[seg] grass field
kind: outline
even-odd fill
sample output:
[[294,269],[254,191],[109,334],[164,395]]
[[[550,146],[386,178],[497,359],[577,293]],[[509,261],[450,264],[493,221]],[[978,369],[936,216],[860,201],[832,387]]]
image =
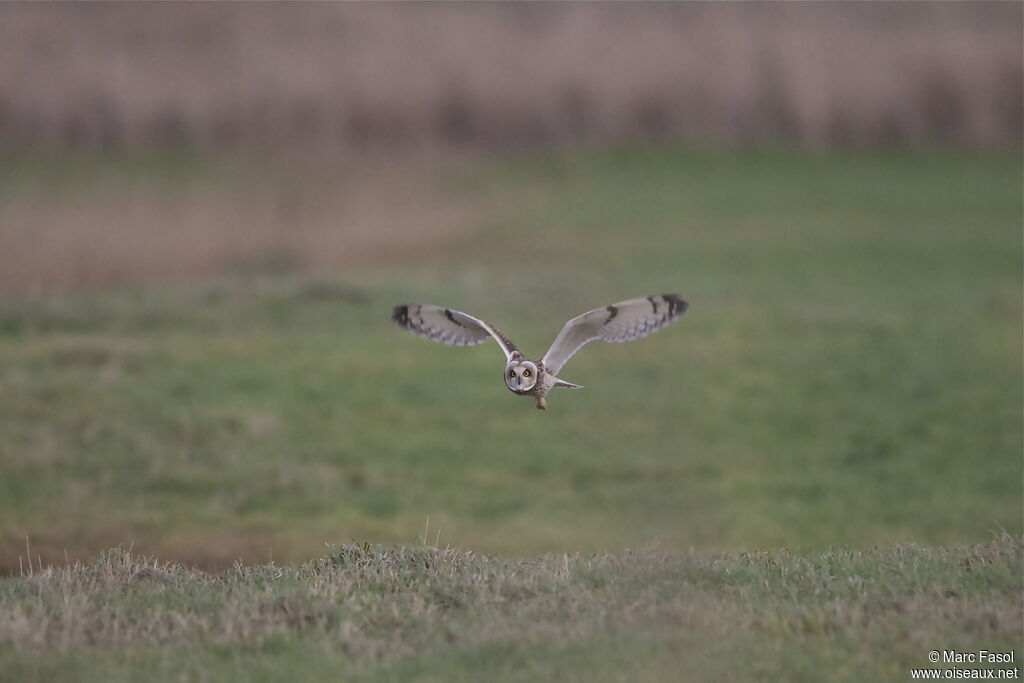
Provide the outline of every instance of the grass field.
[[1022,547],[1005,535],[986,544],[939,550],[903,545],[860,551],[668,554],[652,551],[588,556],[557,554],[521,561],[506,561],[467,552],[420,547],[342,546],[321,559],[296,567],[240,566],[215,576],[114,551],[87,565],[47,571],[0,584],[0,638],[15,645],[0,649],[0,668],[11,681],[111,681],[150,680],[502,680],[638,681],[699,680],[873,681],[910,679],[910,668],[928,667],[927,652],[936,649],[1007,652],[1020,645]]
[[[20,578],[32,556],[35,576],[4,581],[0,653],[24,681],[81,666],[84,678],[134,678],[139,670],[227,678],[256,660],[313,678],[346,665],[352,674],[476,679],[494,665],[512,679],[532,664],[573,680],[658,678],[691,660],[706,679],[749,677],[819,680],[822,665],[848,681],[890,676],[943,645],[1019,643],[1020,555],[1022,492],[1022,169],[1018,156],[922,151],[838,155],[771,152],[717,154],[681,149],[631,148],[447,165],[417,190],[431,216],[466,205],[455,228],[418,235],[414,249],[366,249],[353,264],[315,276],[243,274],[200,283],[5,297],[0,305],[0,566]],[[551,394],[546,413],[507,392],[500,379],[501,357],[493,345],[456,349],[414,338],[387,321],[391,305],[411,301],[436,302],[492,320],[529,355],[540,356],[566,318],[621,298],[676,290],[692,303],[681,323],[631,345],[591,345],[561,372],[586,390]],[[68,621],[126,580],[117,555],[49,575],[38,566],[91,557],[118,544],[208,569],[275,561],[283,577],[264,564],[214,577],[153,564],[160,579],[111,602],[108,632],[155,610],[186,613],[168,632],[80,639]],[[419,557],[425,544],[463,549],[436,561],[444,578],[417,577],[432,598],[405,595],[401,575],[369,562],[359,571],[382,572],[363,597],[336,554],[325,579],[293,564],[323,555],[325,542],[405,545],[389,552]],[[19,206],[21,192],[85,198],[124,168],[78,162],[67,174],[17,160],[3,166],[0,206]],[[207,185],[222,166],[195,158],[168,176],[164,162],[132,161],[130,181],[153,197]],[[550,602],[503,602],[473,581],[478,574],[537,586]],[[230,635],[223,611],[258,611],[264,598],[286,605],[263,629]],[[288,611],[312,609],[322,595],[309,638]],[[50,619],[33,641],[11,624],[22,617],[27,628]],[[454,632],[452,644],[432,631],[438,618]],[[448,589],[462,602],[441,618]],[[350,618],[352,599],[370,611]]]

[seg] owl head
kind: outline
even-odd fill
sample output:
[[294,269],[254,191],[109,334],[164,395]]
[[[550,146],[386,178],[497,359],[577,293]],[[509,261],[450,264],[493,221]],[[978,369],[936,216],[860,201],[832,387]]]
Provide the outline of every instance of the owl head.
[[513,360],[506,365],[504,375],[505,383],[510,390],[517,393],[526,392],[530,390],[536,385],[539,375],[537,365],[533,362],[526,360]]

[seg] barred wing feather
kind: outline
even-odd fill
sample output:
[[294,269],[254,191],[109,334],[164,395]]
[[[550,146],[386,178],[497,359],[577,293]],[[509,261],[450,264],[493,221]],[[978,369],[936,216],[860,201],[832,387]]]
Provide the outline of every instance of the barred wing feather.
[[434,305],[409,304],[397,306],[393,309],[392,320],[402,327],[423,337],[449,345],[466,346],[479,344],[493,337],[508,360],[518,351],[513,343],[496,328],[483,321],[461,312]]
[[671,323],[686,311],[688,304],[676,294],[665,294],[628,300],[590,311],[567,322],[542,359],[547,371],[557,375],[566,362],[581,348],[588,343],[595,340],[617,343],[642,338],[659,330]]

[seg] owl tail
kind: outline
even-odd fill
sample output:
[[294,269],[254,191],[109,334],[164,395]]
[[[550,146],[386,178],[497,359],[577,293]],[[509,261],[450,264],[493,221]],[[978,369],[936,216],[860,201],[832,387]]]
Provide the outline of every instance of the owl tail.
[[554,387],[573,388],[585,388],[581,385],[574,384],[557,378],[556,378],[555,382]]

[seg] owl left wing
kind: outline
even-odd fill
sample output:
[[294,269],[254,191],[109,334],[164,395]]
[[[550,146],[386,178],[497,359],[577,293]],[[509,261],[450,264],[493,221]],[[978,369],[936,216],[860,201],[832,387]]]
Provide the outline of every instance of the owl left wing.
[[423,337],[446,344],[460,346],[481,344],[489,338],[494,338],[505,355],[507,361],[520,352],[510,340],[494,326],[462,312],[434,305],[409,304],[397,306],[393,309],[392,320],[402,327]]
[[590,311],[567,322],[542,359],[546,370],[556,375],[570,358],[587,343],[598,339],[608,342],[623,342],[641,338],[659,330],[672,322],[686,311],[688,304],[676,294],[665,294],[628,300]]

